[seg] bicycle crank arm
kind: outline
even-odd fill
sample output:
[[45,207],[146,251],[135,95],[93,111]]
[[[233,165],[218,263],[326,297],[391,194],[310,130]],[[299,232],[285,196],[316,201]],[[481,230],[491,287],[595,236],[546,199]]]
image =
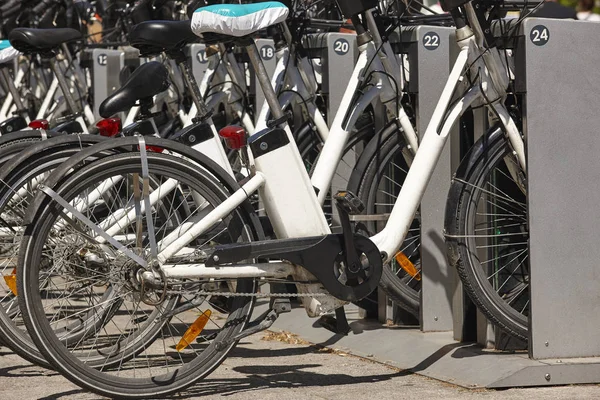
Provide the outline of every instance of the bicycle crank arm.
[[354,235],[353,246],[363,262],[360,281],[348,280],[343,263],[345,259],[344,238],[342,234],[331,234],[326,236],[292,239],[273,240],[217,246],[209,256],[205,265],[207,269],[213,268],[217,271],[224,267],[236,267],[236,263],[241,263],[245,260],[252,259],[263,259],[286,260],[311,272],[332,296],[344,301],[357,301],[369,295],[377,286],[382,274],[382,262],[378,248],[366,237],[359,235]]

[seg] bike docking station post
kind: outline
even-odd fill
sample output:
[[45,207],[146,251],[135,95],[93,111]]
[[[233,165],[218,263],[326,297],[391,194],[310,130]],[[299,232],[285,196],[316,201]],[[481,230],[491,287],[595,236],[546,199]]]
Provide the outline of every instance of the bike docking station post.
[[[600,168],[600,142],[597,137],[600,124],[600,71],[594,67],[600,63],[600,47],[585,39],[600,36],[600,25],[578,21],[541,19],[532,18],[524,21],[521,27],[521,45],[516,55],[516,75],[526,79],[516,81],[516,89],[524,94],[526,105],[524,132],[526,136],[529,228],[530,286],[529,356],[548,365],[537,374],[524,374],[518,378],[528,384],[600,383],[600,343],[597,339],[597,333],[600,329],[600,297],[597,292],[600,287],[598,229],[600,225],[598,175]],[[556,68],[549,68],[549,59]]]
[[[380,294],[380,321],[400,325],[419,325],[423,332],[451,331],[453,327],[452,303],[457,287],[458,278],[454,270],[447,265],[443,232],[446,200],[452,177],[450,142],[448,143],[440,159],[422,200],[420,209],[417,216],[420,220],[421,260],[421,294],[420,315],[418,321],[408,313],[397,307],[384,295]],[[409,65],[406,77],[408,81],[405,90],[416,99],[416,128],[421,138],[424,133],[454,62],[455,55],[451,48],[456,46],[454,39],[454,28],[435,26],[407,26],[396,32],[390,38],[395,52],[400,55],[408,55]],[[456,131],[451,135],[456,137]]]
[[[327,123],[331,126],[340,106],[346,90],[348,82],[351,78],[359,54],[357,44],[356,35],[348,33],[328,33],[323,35],[325,48],[322,61],[322,90],[327,96]],[[332,181],[332,193],[334,193],[336,188],[343,188],[347,187],[348,182],[360,154],[354,148],[345,154],[337,169]],[[333,217],[334,221],[340,221],[338,210],[336,207],[332,207]],[[359,152],[363,149],[357,149]]]
[[[258,51],[269,78],[271,78],[275,72],[277,62],[275,45],[273,39],[260,38],[255,40]],[[254,72],[250,63],[249,65],[251,72],[251,78],[250,93],[254,95],[255,118],[257,118],[266,100],[255,73]]]
[[105,99],[122,85],[119,81],[120,72],[124,65],[123,51],[117,50],[95,48],[84,50],[82,54],[82,64],[91,67],[91,72],[94,102],[93,103],[93,111],[96,118],[99,119],[99,107],[103,100]]
[[196,44],[192,44],[187,46],[186,51],[186,55],[190,61],[194,77],[199,84],[201,82],[208,68],[209,63],[208,57],[206,52],[206,48],[205,44],[198,43]]
[[126,67],[136,68],[140,64],[139,57],[139,51],[131,47],[127,47],[123,49],[118,50],[99,48],[86,49],[82,52],[81,59],[82,66],[91,69],[91,75],[93,91],[93,111],[96,118],[99,119],[99,106],[105,99],[121,87],[121,72]]
[[[349,82],[352,76],[359,54],[356,38],[356,34],[331,32],[307,35],[304,39],[304,45],[315,68],[315,72],[318,81],[320,71],[321,85],[321,92],[326,97],[327,113],[327,124],[331,126],[340,106]],[[362,150],[360,148],[350,150],[345,154],[337,169],[332,181],[332,194],[340,188],[346,188],[351,175]],[[339,226],[339,215],[336,207],[332,207],[333,221]],[[374,121],[376,126],[383,126],[385,122]],[[379,108],[374,105],[374,109]]]
[[352,75],[358,56],[358,51],[355,34],[343,33],[328,33],[319,35],[323,38],[323,47],[325,51],[323,52],[322,87],[323,93],[327,94],[327,123],[331,125],[339,108],[349,81]]

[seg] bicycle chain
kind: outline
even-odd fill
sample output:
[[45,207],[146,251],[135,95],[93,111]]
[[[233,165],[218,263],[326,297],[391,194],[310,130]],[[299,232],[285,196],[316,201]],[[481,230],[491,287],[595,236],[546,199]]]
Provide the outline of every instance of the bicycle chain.
[[[192,292],[196,295],[207,296],[215,296],[238,297],[255,297],[259,298],[266,297],[317,297],[330,296],[330,294],[321,292],[311,293],[259,293],[261,292],[253,293],[240,293],[224,292],[202,291]],[[177,294],[181,294],[181,292],[176,292]]]

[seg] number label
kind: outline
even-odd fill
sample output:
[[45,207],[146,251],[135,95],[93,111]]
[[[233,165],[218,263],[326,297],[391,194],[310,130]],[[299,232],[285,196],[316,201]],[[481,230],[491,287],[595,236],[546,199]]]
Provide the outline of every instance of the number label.
[[428,50],[436,50],[440,45],[440,38],[438,34],[434,32],[427,32],[423,37],[423,46]]
[[548,28],[543,25],[534,26],[530,33],[530,39],[532,43],[538,46],[543,46],[548,43],[550,34]]
[[274,57],[275,51],[273,47],[269,45],[268,45],[261,47],[260,52],[262,59],[266,60],[270,60]]
[[97,61],[100,66],[106,66],[107,64],[107,58],[108,58],[106,54],[101,54],[99,55],[98,56]]
[[200,50],[197,54],[197,58],[200,63],[203,64],[207,63],[208,61],[206,53],[204,50]]
[[347,55],[350,50],[350,46],[349,42],[345,39],[339,39],[334,42],[334,52],[339,55],[342,56]]

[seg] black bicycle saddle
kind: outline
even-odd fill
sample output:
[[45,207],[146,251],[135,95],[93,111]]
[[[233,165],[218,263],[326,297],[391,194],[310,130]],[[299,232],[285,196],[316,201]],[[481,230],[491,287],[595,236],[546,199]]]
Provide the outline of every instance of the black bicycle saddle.
[[9,34],[9,40],[12,46],[19,51],[26,54],[35,53],[46,53],[56,49],[64,43],[82,39],[81,33],[75,29],[69,28],[44,29],[22,28],[15,28]]
[[124,85],[102,102],[99,108],[100,115],[104,118],[108,118],[120,112],[124,112],[128,111],[140,100],[150,98],[168,89],[169,85],[169,74],[165,66],[159,62],[154,61],[143,64],[135,70]]
[[196,42],[198,38],[192,31],[190,25],[190,21],[146,21],[134,26],[128,37],[130,45],[140,50],[142,55],[158,54],[164,51],[168,52],[181,49],[188,43]]
[[229,42],[237,38],[225,35],[213,33],[206,33],[201,36],[195,35],[191,28],[191,21],[145,21],[134,26],[128,37],[130,45],[138,49],[143,56],[155,55],[164,52],[169,52],[182,50],[185,45],[198,42],[202,43],[211,44],[223,42]]

